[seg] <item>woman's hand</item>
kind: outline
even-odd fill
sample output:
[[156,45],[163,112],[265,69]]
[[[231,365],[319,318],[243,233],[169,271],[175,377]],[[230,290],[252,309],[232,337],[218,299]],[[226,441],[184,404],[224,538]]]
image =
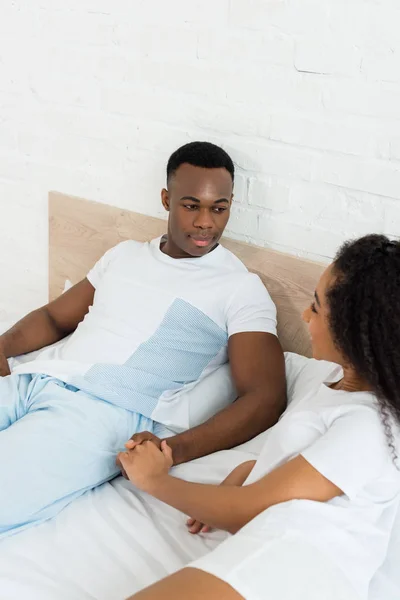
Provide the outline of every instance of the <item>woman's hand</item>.
[[145,441],[140,444],[136,445],[134,449],[118,453],[118,459],[129,479],[134,485],[143,491],[150,493],[159,482],[168,475],[169,470],[173,464],[172,451],[165,440],[161,442],[161,450],[151,441]]
[[207,533],[211,531],[211,527],[193,518],[189,518],[186,522],[186,525],[190,534]]

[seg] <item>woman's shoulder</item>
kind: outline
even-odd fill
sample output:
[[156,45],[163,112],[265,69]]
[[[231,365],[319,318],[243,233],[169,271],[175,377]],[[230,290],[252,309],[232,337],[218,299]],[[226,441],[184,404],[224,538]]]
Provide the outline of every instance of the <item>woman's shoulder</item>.
[[297,354],[285,352],[285,362],[287,389],[288,403],[290,404],[292,401],[316,391],[324,382],[337,380],[341,376],[342,370],[340,366],[334,363],[305,357]]

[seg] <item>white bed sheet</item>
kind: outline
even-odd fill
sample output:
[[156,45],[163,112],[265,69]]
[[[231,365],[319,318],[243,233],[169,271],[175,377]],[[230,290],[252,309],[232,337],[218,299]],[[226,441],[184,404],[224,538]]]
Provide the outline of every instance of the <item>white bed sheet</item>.
[[[120,477],[88,493],[67,507],[55,519],[0,541],[0,600],[121,600],[157,580],[179,569],[215,548],[228,534],[216,530],[203,536],[193,536],[185,529],[185,518],[181,513],[134,489],[130,483]],[[257,457],[263,445],[263,433],[253,440],[233,450],[220,452],[175,468],[175,474],[185,479],[208,483],[219,483],[237,464]],[[399,512],[386,561],[372,582],[369,600],[400,600],[400,516]],[[285,561],[281,566],[282,578],[286,578],[291,566]],[[273,590],[269,590],[269,598],[274,599]],[[306,600],[320,600],[319,596],[314,599],[308,596]],[[5,331],[6,325],[0,326],[0,331]]]
[[[53,520],[0,541],[0,600],[89,600],[116,600],[125,598],[134,592],[183,566],[214,548],[227,534],[216,531],[207,536],[193,536],[186,531],[184,516],[177,511],[140,492],[134,490],[130,483],[121,477],[88,493],[70,505]],[[187,465],[175,469],[195,479],[218,482],[225,476],[232,466],[249,458],[247,453],[237,451],[201,460],[193,467]]]
[[[0,541],[0,600],[121,600],[145,586],[180,568],[216,547],[228,535],[218,531],[202,536],[192,536],[186,531],[184,516],[177,511],[140,492],[134,490],[130,483],[120,477],[115,480],[89,492],[69,506],[54,520]],[[237,449],[218,453],[176,468],[176,474],[186,479],[215,483],[221,481],[236,465],[257,455],[262,444],[263,435]],[[388,559],[374,579],[369,600],[399,600],[400,593],[400,515],[394,533]],[[286,578],[291,564],[282,563],[282,578]],[[274,598],[273,590],[269,590],[269,598]]]

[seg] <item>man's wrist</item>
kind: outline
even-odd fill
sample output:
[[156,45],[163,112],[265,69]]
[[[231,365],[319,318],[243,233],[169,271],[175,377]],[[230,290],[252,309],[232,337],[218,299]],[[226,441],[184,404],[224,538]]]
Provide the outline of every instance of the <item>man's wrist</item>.
[[184,445],[181,440],[179,435],[176,435],[169,438],[165,438],[165,440],[172,450],[173,466],[179,465],[180,464],[186,462]]
[[0,336],[0,353],[6,355],[6,345],[5,340],[3,336]]

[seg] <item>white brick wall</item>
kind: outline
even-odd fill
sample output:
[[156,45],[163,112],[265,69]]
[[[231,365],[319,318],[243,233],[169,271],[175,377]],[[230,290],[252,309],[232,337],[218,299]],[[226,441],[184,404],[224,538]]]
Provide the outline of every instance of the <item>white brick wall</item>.
[[162,214],[158,193],[164,182],[165,161],[174,149],[185,142],[197,139],[214,141],[229,150],[237,165],[235,203],[228,231],[230,236],[304,256],[328,260],[344,239],[376,230],[399,236],[400,213],[400,3],[395,0],[162,0],[0,0],[0,275],[2,283],[0,319],[15,318],[47,300],[47,191],[54,189],[158,216]]

